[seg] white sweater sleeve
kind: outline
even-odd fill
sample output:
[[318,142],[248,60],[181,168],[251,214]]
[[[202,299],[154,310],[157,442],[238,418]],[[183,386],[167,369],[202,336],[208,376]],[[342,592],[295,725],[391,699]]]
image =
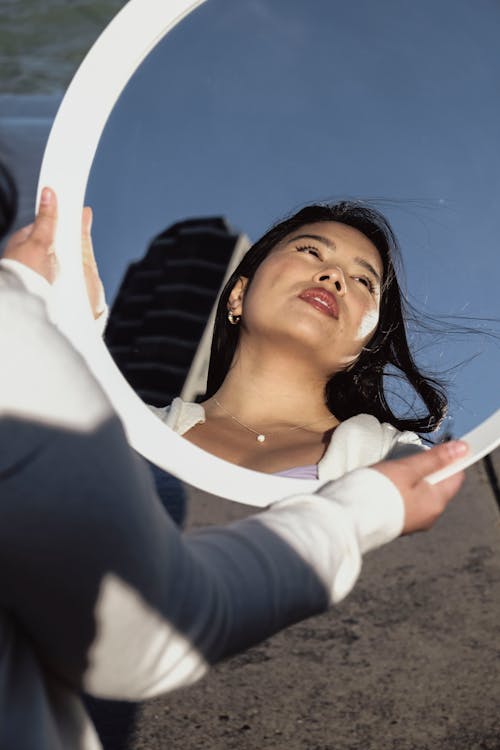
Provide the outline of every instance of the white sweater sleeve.
[[49,304],[52,296],[52,289],[50,283],[41,275],[22,263],[16,260],[8,258],[0,258],[0,270],[6,270],[18,278],[26,290],[44,300],[47,305]]
[[340,479],[323,486],[317,495],[292,497],[273,505],[275,512],[262,515],[262,522],[287,541],[303,559],[312,565],[328,589],[331,603],[336,603],[349,593],[359,575],[362,554],[393,540],[402,533],[404,518],[404,507],[399,491],[389,479],[374,469],[364,468],[351,472]]
[[[16,260],[8,258],[0,258],[0,270],[6,270],[12,274],[21,282],[23,287],[32,294],[41,298],[45,303],[49,319],[56,325],[62,313],[56,306],[56,301],[53,293],[51,284],[41,275],[26,265]],[[109,317],[109,308],[106,303],[104,308],[100,314],[95,320],[96,334],[103,337]]]

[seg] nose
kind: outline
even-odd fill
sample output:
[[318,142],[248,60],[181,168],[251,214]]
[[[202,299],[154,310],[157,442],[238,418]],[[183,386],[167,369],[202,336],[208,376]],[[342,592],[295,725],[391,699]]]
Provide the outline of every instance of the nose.
[[323,283],[328,282],[333,285],[336,291],[339,295],[344,296],[347,290],[347,285],[343,270],[339,266],[333,265],[317,273],[314,280]]

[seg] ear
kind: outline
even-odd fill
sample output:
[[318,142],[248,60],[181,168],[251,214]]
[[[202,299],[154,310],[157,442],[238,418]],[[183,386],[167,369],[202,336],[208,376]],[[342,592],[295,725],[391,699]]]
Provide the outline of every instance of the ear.
[[244,277],[239,277],[229,296],[228,301],[227,309],[236,316],[241,316],[243,309],[243,301],[244,295],[248,282],[248,278]]

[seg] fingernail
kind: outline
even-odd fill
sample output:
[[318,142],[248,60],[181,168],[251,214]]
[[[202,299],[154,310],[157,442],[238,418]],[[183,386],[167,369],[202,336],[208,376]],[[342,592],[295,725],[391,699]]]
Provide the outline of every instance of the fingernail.
[[456,459],[465,455],[469,451],[468,445],[463,441],[458,440],[454,441],[450,441],[446,443],[447,448],[450,458]]
[[52,192],[49,188],[45,187],[42,191],[41,196],[41,201],[40,199],[41,204],[46,205],[50,204],[52,199]]

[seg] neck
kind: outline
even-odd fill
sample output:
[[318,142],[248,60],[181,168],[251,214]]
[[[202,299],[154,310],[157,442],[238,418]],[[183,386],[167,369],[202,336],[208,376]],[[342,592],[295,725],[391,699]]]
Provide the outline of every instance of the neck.
[[331,414],[326,405],[324,394],[327,377],[320,376],[307,362],[293,354],[275,350],[255,352],[247,347],[240,347],[236,353],[231,367],[223,383],[213,398],[208,400],[205,405],[212,413],[216,413],[214,397],[231,413],[242,421],[251,425],[285,426],[300,423],[315,423],[313,427],[320,431],[323,427],[321,420],[329,420],[328,426],[331,426]]

